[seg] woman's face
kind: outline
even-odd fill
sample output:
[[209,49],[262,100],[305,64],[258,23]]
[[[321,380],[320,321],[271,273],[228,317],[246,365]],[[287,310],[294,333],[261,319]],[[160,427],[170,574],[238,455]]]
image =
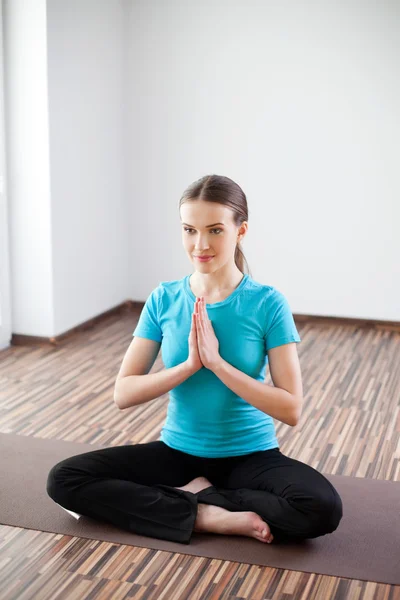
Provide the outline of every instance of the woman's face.
[[[180,206],[183,245],[196,269],[202,272],[210,272],[229,262],[234,263],[234,255],[237,242],[238,228],[232,222],[233,213],[229,208],[221,204],[198,200],[194,201],[187,201]],[[199,256],[213,255],[212,259],[208,261],[201,261],[195,257]]]

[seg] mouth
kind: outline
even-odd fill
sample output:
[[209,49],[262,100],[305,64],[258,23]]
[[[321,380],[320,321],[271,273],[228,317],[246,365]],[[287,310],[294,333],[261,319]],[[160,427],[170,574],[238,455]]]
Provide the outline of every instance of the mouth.
[[202,255],[204,256],[198,255],[193,255],[193,257],[200,261],[204,262],[207,261],[211,260],[214,256],[215,255]]

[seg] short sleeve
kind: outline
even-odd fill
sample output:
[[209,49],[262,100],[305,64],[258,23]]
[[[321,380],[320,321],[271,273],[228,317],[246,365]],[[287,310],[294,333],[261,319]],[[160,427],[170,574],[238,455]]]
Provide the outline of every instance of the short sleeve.
[[282,293],[275,289],[273,294],[270,295],[267,300],[267,318],[264,337],[265,343],[265,350],[266,352],[272,348],[292,342],[300,342],[301,339],[297,330],[289,304],[286,298]]
[[162,342],[162,331],[159,322],[159,300],[161,291],[161,287],[159,286],[153,290],[145,302],[136,327],[133,333],[133,336],[148,338],[158,342]]

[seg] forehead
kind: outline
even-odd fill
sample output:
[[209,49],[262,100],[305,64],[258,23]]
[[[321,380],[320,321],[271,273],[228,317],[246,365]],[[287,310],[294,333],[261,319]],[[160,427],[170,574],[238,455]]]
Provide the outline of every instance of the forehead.
[[196,226],[205,227],[210,224],[220,222],[227,226],[231,223],[231,212],[229,208],[221,204],[201,201],[197,201],[193,202],[186,202],[181,206],[180,211],[181,220],[182,222]]

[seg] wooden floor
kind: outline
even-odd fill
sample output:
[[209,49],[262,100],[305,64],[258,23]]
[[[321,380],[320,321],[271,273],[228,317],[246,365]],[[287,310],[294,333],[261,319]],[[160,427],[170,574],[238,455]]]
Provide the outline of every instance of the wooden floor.
[[[279,599],[400,599],[400,587],[270,568],[121,545],[0,525],[0,600],[51,599],[112,599],[135,598],[156,600]],[[294,428],[275,420],[281,452],[306,463],[323,473],[400,481],[400,332],[338,324],[297,323],[302,342],[297,346],[303,375],[305,403],[300,423]],[[130,343],[139,314],[122,308],[121,313],[70,337],[57,347],[44,346],[28,347],[14,346],[0,352],[0,432],[112,446],[157,440],[166,416],[168,395],[131,409],[119,411],[113,402],[114,382],[125,352]],[[164,368],[160,353],[151,372]],[[268,371],[267,382],[272,383]]]

